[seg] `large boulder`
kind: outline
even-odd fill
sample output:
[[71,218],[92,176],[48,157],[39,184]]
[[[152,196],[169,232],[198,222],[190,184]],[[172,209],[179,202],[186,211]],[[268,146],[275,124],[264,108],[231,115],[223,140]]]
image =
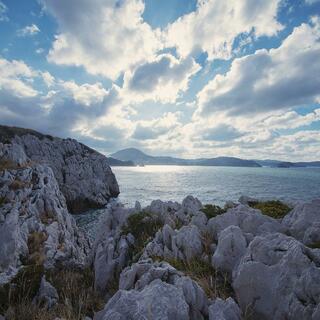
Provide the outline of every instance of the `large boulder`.
[[239,262],[242,256],[245,254],[247,246],[247,241],[243,234],[242,230],[236,226],[229,226],[220,233],[217,247],[212,258],[212,262],[213,266],[220,270],[232,273],[233,269]]
[[285,319],[297,320],[304,319],[316,319],[319,314],[320,292],[320,255],[319,250],[313,250],[306,247],[300,242],[293,238],[279,233],[274,233],[256,237],[249,245],[246,253],[233,273],[233,285],[238,301],[243,312],[250,314],[252,319],[257,319],[261,320],[268,319],[280,320]]
[[83,266],[86,262],[89,244],[84,235],[79,231],[73,218],[68,212],[65,199],[59,187],[51,168],[42,165],[33,166],[0,171],[0,282],[7,282],[23,264],[42,264],[47,268],[51,268],[57,265]]
[[[120,291],[111,299],[98,319],[112,319],[115,315],[122,319],[139,319],[144,316],[151,319],[180,319],[188,319],[201,320],[208,316],[208,300],[202,288],[195,282],[178,271],[166,262],[154,262],[150,260],[142,260],[123,270],[120,276],[119,287]],[[148,310],[153,310],[148,315]],[[152,298],[150,301],[148,294]],[[158,300],[154,298],[158,295]],[[176,303],[177,307],[173,307]],[[137,310],[140,310],[139,314]]]
[[157,256],[158,257],[162,257],[170,259],[179,259],[185,261],[190,261],[195,258],[199,258],[202,256],[204,247],[202,241],[202,237],[199,228],[195,225],[189,224],[191,225],[184,226],[178,230],[173,230],[169,225],[165,225],[162,229],[157,232],[154,239],[146,245],[143,256],[144,258]]
[[156,279],[147,286],[142,291],[132,290],[128,291],[120,290],[111,298],[102,312],[95,316],[94,320],[126,320],[149,319],[176,320],[189,320],[189,307],[184,298],[182,290],[174,286]]
[[294,208],[289,214],[285,216],[282,222],[283,226],[288,229],[289,233],[298,240],[303,241],[304,244],[312,246],[316,245],[320,246],[320,199],[317,199],[310,202],[301,203],[294,207]]
[[241,311],[239,307],[236,303],[232,298],[228,298],[227,300],[223,300],[219,298],[217,298],[209,307],[209,320],[240,320],[241,318]]
[[284,232],[285,229],[278,220],[272,218],[268,216],[264,215],[258,210],[249,207],[245,205],[239,205],[230,209],[225,213],[210,219],[208,222],[208,227],[214,239],[218,240],[220,233],[225,229],[230,226],[238,226],[244,233],[248,234],[252,234],[253,236],[260,235],[265,233]]

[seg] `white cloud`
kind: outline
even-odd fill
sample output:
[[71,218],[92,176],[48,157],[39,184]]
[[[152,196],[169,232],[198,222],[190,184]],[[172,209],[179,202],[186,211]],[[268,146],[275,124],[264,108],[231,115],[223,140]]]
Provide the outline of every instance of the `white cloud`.
[[18,36],[22,37],[33,36],[39,33],[40,31],[40,30],[37,25],[33,24],[29,25],[31,26],[27,26],[17,31]]
[[305,0],[306,3],[310,5],[314,4],[318,2],[320,2],[320,0]]
[[7,16],[7,12],[8,10],[6,5],[1,1],[0,2],[0,22],[3,21],[7,21],[9,20]]
[[198,95],[199,107],[197,115],[205,116],[218,112],[224,112],[230,115],[239,115],[259,113],[284,108],[293,108],[302,105],[319,102],[320,92],[320,41],[320,24],[318,18],[313,18],[311,24],[303,24],[293,30],[292,34],[285,39],[279,48],[268,50],[260,50],[253,54],[233,61],[229,72],[224,75],[218,75],[204,87]]
[[200,70],[200,66],[190,57],[182,60],[177,59],[171,55],[167,54],[163,54],[158,56],[156,60],[139,66],[133,70],[125,73],[124,82],[124,95],[133,102],[142,101],[150,99],[163,102],[175,102],[181,92],[185,92],[188,88],[190,78],[197,72]]
[[37,74],[28,66],[24,62],[15,60],[11,61],[5,60],[7,59],[0,58],[0,75],[1,73],[0,82],[0,90],[5,90],[10,92],[17,97],[33,97],[38,94],[36,90],[31,86],[32,80]]
[[110,78],[115,79],[123,72],[138,64],[148,61],[156,54],[157,50],[163,48],[159,39],[159,32],[152,29],[148,24],[144,22],[141,16],[144,10],[144,4],[142,0],[124,0],[120,1],[112,0],[93,0],[89,1],[81,0],[70,0],[66,1],[58,0],[41,0],[47,11],[53,14],[57,20],[60,32],[56,37],[48,56],[48,61],[62,65],[67,65],[84,66],[89,73],[102,75]]
[[280,0],[245,0],[241,1],[237,0],[198,0],[198,7],[196,11],[188,14],[180,18],[169,26],[166,31],[166,36],[167,46],[177,47],[179,53],[184,57],[196,52],[207,52],[209,59],[220,58],[229,58],[231,54],[233,41],[240,33],[250,33],[252,30],[257,37],[264,35],[269,36],[275,35],[282,28],[281,24],[277,22],[277,11]]

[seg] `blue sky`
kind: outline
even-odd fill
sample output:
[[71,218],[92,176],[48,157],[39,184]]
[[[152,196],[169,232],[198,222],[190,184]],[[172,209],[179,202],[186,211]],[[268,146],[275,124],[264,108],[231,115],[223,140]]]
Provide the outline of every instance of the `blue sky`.
[[0,0],[0,124],[27,127],[62,137],[73,137],[106,154],[128,147],[136,147],[155,155],[164,154],[188,157],[229,155],[247,158],[275,158],[285,160],[320,160],[320,0],[229,0],[68,0]]

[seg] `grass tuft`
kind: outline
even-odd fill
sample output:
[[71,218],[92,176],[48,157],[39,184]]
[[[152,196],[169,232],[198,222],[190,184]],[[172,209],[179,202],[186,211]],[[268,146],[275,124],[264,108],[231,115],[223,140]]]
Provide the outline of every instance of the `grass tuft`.
[[226,211],[225,209],[218,206],[217,205],[207,204],[200,210],[205,213],[208,219],[210,219],[217,216],[225,213]]
[[154,260],[159,261],[165,261],[178,270],[181,271],[195,281],[202,287],[206,294],[210,299],[220,298],[225,299],[229,297],[234,297],[234,293],[231,284],[230,280],[227,274],[221,272],[213,268],[210,263],[199,259],[193,259],[188,262],[182,260],[174,259],[165,259],[162,257],[153,257]]
[[158,230],[162,228],[164,224],[161,220],[157,215],[145,212],[138,212],[140,213],[133,214],[128,217],[127,223],[122,229],[122,234],[126,234],[130,233],[134,236],[135,240],[134,246],[131,251],[133,260],[136,260],[137,258],[142,252],[145,246],[151,238],[153,238]]
[[255,209],[259,209],[262,213],[263,214],[271,217],[277,219],[281,219],[291,211],[291,209],[289,206],[278,200],[273,200],[271,201],[252,201],[248,203],[249,206]]

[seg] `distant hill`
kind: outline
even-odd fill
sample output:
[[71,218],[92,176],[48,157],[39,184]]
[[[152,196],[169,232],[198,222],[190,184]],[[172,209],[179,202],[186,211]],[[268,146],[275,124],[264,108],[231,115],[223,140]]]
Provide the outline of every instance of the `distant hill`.
[[130,161],[122,161],[111,157],[107,157],[107,163],[111,166],[133,166],[135,165],[134,162]]
[[262,166],[270,167],[285,168],[290,168],[309,167],[320,167],[320,161],[302,162],[290,162],[274,160],[268,160],[270,159],[266,160],[254,160]]
[[122,161],[132,161],[136,164],[151,165],[185,165],[208,166],[221,166],[244,167],[261,167],[258,163],[252,160],[245,160],[237,158],[231,157],[220,157],[208,159],[185,159],[177,158],[166,156],[150,156],[139,150],[134,148],[128,148],[117,152],[112,154],[111,157],[118,159]]

